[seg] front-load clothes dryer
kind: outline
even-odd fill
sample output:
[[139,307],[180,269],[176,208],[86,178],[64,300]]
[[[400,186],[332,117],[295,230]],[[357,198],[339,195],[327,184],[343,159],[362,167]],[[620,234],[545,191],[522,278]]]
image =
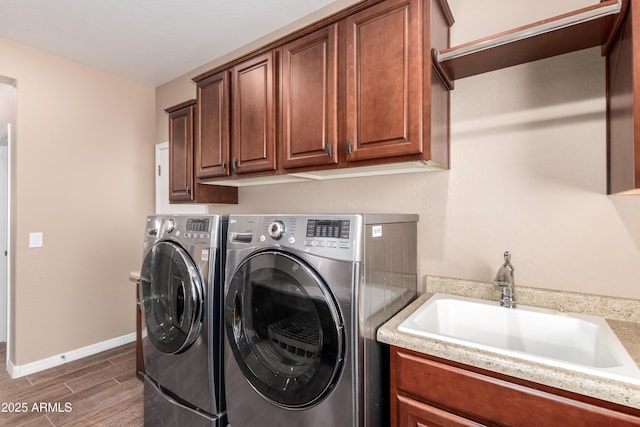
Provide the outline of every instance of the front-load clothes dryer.
[[389,348],[376,342],[376,329],[416,297],[417,281],[417,215],[230,215],[229,222],[224,308],[225,326],[225,382],[228,422],[233,427],[264,427],[389,426]]
[[159,215],[147,217],[140,288],[144,322],[143,339],[143,353],[145,369],[144,400],[144,418],[146,426],[189,427],[225,427],[226,421],[223,387],[222,349],[223,329],[222,305],[228,217],[217,215]]

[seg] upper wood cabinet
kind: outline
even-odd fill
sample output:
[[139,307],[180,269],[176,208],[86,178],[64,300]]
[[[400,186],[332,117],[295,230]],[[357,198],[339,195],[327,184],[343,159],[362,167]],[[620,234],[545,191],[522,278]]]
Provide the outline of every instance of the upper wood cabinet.
[[230,180],[249,178],[243,182],[255,183],[267,175],[290,175],[274,177],[273,181],[292,179],[317,178],[314,173],[334,177],[348,175],[334,169],[373,166],[362,174],[378,173],[377,166],[404,162],[401,168],[419,168],[425,164],[445,168],[449,165],[449,90],[432,68],[430,48],[447,48],[452,21],[446,0],[366,0],[300,30],[253,52],[194,78],[198,89],[196,156],[196,176],[208,182],[220,181],[228,185],[243,185]]
[[282,168],[289,168],[336,164],[338,160],[337,135],[337,78],[338,74],[337,25],[333,24],[306,36],[286,44],[281,49],[281,136]]
[[253,57],[233,67],[232,72],[233,126],[232,141],[231,148],[233,173],[242,174],[254,172],[272,172],[276,170],[276,129],[275,122],[276,118],[275,89],[275,63],[273,50]]
[[608,193],[617,193],[640,194],[640,0],[630,0],[627,13],[607,58],[607,135],[608,187]]
[[194,175],[193,174],[193,142],[194,122],[195,100],[190,100],[165,110],[169,115],[169,161],[170,165],[169,169],[169,200],[172,202],[189,201],[193,200]]
[[226,70],[197,81],[196,135],[195,146],[195,175],[199,178],[226,176],[230,174],[229,160],[230,146],[230,134],[229,129],[230,125],[229,72]]
[[347,40],[346,131],[348,160],[362,160],[421,153],[423,149],[421,130],[422,92],[422,9],[420,0],[389,0],[347,18],[346,24]]
[[196,111],[196,100],[191,100],[169,108],[165,110],[169,115],[169,203],[215,203],[238,204],[238,192],[236,187],[228,187],[201,183],[194,176],[194,139],[195,131],[194,126]]

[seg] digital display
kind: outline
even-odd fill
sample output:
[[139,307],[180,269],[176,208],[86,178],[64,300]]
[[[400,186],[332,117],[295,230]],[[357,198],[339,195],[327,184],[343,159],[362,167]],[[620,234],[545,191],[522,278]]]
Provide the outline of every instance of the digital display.
[[209,232],[209,223],[210,219],[204,219],[188,218],[187,220],[186,231],[199,232]]
[[306,237],[313,237],[334,238],[349,239],[350,231],[350,220],[308,220],[307,224]]

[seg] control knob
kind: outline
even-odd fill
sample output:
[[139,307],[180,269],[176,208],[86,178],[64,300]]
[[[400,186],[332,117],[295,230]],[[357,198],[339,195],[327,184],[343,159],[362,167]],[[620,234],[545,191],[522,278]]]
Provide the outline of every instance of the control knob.
[[175,229],[175,220],[173,219],[168,219],[165,226],[167,232],[170,233]]
[[278,240],[284,235],[286,228],[285,224],[282,220],[277,220],[273,222],[268,226],[268,233],[274,240]]

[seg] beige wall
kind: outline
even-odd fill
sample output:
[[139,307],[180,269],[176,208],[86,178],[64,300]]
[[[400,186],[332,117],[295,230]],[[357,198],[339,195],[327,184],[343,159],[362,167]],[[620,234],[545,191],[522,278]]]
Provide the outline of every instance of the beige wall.
[[[419,235],[420,273],[492,282],[506,249],[511,251],[518,284],[546,288],[634,298],[640,298],[640,197],[606,196],[606,175],[605,64],[596,48],[457,81],[452,96],[451,170],[446,171],[310,183],[283,184],[240,189],[238,206],[210,206],[210,212],[414,212],[420,214]],[[592,0],[521,2],[502,0],[465,1],[449,0],[456,20],[452,33],[452,44],[461,43],[591,4]],[[161,109],[195,96],[195,87],[188,79],[208,68],[203,67],[157,89],[157,142],[166,140],[166,116]],[[212,67],[224,61],[207,64]]]
[[[155,94],[154,89],[0,38],[0,74],[17,80],[18,98],[14,167],[14,225],[15,237],[12,318],[13,327],[11,360],[14,365],[21,365],[134,332],[135,328],[134,286],[128,281],[129,272],[140,268],[142,235],[145,215],[153,211],[154,125]],[[43,232],[43,248],[28,248],[28,234],[35,231]]]

